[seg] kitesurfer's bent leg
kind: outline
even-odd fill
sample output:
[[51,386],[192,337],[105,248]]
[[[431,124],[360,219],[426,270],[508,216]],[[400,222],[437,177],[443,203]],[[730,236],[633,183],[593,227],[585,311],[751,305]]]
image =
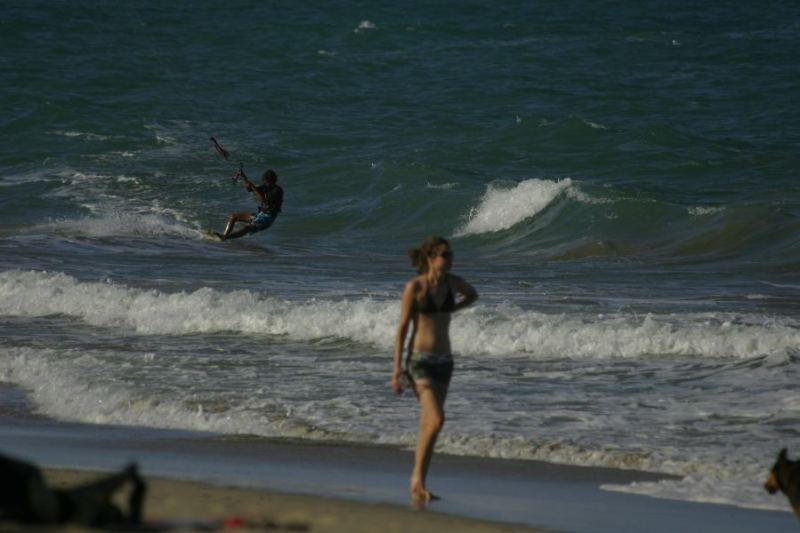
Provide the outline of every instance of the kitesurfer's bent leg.
[[[216,233],[221,239],[225,240],[229,238],[236,238],[248,233],[252,230],[246,230],[243,234],[241,230],[233,234],[234,227],[237,222],[245,222],[249,224],[252,220],[252,214],[248,212],[241,212],[237,213],[233,213],[228,220],[223,234]],[[246,226],[243,230],[247,228]]]
[[253,232],[258,231],[259,228],[251,224],[247,224],[247,225],[238,230],[231,233],[226,236],[224,235],[220,237],[224,240],[229,240],[238,238]]

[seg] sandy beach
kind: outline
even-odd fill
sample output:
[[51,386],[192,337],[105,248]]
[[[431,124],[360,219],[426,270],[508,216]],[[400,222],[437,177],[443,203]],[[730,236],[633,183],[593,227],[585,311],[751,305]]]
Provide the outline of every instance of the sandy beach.
[[[176,531],[189,531],[205,526],[211,528],[260,531],[265,530],[284,531],[343,532],[437,532],[449,530],[470,533],[495,532],[533,532],[541,530],[515,525],[471,519],[429,511],[417,511],[390,504],[356,502],[316,496],[291,494],[194,482],[155,478],[148,478],[148,493],[145,506],[145,524],[162,525]],[[56,469],[47,469],[46,476],[51,486],[68,487],[95,479],[101,474],[96,472]]]

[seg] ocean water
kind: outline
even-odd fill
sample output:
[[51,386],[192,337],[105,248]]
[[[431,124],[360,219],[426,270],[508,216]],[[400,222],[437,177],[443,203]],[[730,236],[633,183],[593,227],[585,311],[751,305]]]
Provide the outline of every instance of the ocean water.
[[[679,480],[605,487],[655,496],[785,510],[785,500],[765,494],[761,484],[780,447],[800,452],[800,111],[797,106],[800,6],[793,2],[619,2],[610,7],[584,1],[556,2],[211,2],[188,4],[8,1],[0,5],[0,140],[0,384],[27,395],[0,408],[62,420],[414,447],[416,403],[390,393],[391,353],[403,284],[413,274],[404,252],[432,233],[449,237],[456,253],[454,270],[473,284],[482,296],[476,306],[455,316],[452,331],[457,364],[440,452],[638,469],[679,475]],[[251,197],[231,179],[241,160],[251,177],[274,167],[285,192],[284,211],[270,230],[228,244],[203,240],[203,229],[221,230],[229,213],[253,208]],[[227,162],[212,149],[212,135],[232,154]]]

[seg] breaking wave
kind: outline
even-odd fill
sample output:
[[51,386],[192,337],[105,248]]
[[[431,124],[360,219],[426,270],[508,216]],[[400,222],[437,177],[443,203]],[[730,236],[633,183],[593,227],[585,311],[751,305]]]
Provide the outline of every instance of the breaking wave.
[[511,188],[490,185],[478,206],[472,209],[464,226],[458,231],[457,235],[481,234],[506,230],[527,219],[534,216],[543,210],[572,186],[572,180],[568,178],[562,180],[552,181],[533,179],[524,181]]
[[[302,341],[330,338],[339,338],[385,348],[391,347],[397,320],[397,302],[372,298],[292,301],[266,296],[247,290],[225,292],[208,288],[172,293],[127,287],[110,282],[83,282],[62,273],[23,271],[0,272],[0,314],[8,316],[43,317],[54,315],[70,316],[96,327],[118,328],[144,335],[180,335],[222,332],[235,332],[252,335],[274,335]],[[676,314],[549,314],[505,304],[480,306],[463,312],[453,324],[454,347],[460,354],[501,357],[525,355],[533,359],[559,359],[565,357],[579,359],[644,358],[655,356],[698,356],[716,358],[784,357],[795,352],[800,344],[800,326],[795,319],[713,312]],[[256,308],[264,312],[242,316],[239,310]]]

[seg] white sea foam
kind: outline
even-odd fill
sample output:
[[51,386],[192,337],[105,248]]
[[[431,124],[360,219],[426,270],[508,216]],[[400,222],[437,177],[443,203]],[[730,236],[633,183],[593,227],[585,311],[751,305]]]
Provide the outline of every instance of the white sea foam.
[[569,177],[561,180],[553,181],[534,179],[524,181],[511,188],[507,188],[489,185],[479,205],[471,210],[466,224],[456,233],[460,235],[481,234],[506,230],[523,221],[538,214],[572,186],[572,181]]
[[[777,283],[766,281],[760,281],[760,283],[765,285],[782,289],[788,289],[791,291],[796,291],[800,290],[800,284]],[[794,296],[794,294],[790,292],[787,292],[788,295]]]
[[181,236],[187,238],[197,238],[201,235],[196,221],[189,220],[184,213],[170,205],[164,205],[164,200],[152,199],[141,203],[131,198],[109,191],[109,183],[121,183],[135,187],[142,185],[141,177],[124,174],[113,175],[90,173],[65,169],[55,174],[69,186],[60,188],[51,193],[53,197],[62,198],[78,205],[90,212],[92,216],[70,219],[51,219],[37,226],[54,233],[67,233],[71,235],[84,235],[94,237],[114,236],[159,235]]
[[[168,293],[130,288],[107,282],[81,282],[65,274],[33,272],[2,272],[0,276],[0,314],[15,316],[44,316],[54,314],[73,316],[93,326],[129,328],[140,334],[174,335],[231,331],[253,334],[288,335],[295,339],[306,340],[337,336],[367,342],[384,344],[387,333],[394,329],[396,318],[396,303],[379,302],[369,299],[353,301],[335,301],[313,300],[299,303],[264,297],[249,291],[222,292],[204,288],[192,292]],[[242,317],[239,309],[260,308],[264,313]]]
[[331,438],[329,433],[284,416],[274,415],[284,409],[262,398],[220,409],[210,405],[208,409],[190,391],[182,396],[168,394],[141,396],[118,380],[109,379],[103,375],[103,362],[97,354],[73,351],[38,350],[29,348],[0,348],[0,380],[14,383],[26,389],[40,412],[57,419],[99,424],[120,424],[214,432],[226,434],[250,434],[317,439]]
[[[743,478],[759,479],[765,469],[763,462],[742,449],[740,458],[732,461],[723,461],[709,453],[692,456],[688,453],[677,453],[669,448],[662,450],[635,451],[623,449],[613,444],[601,445],[589,445],[567,440],[531,439],[520,435],[512,437],[483,434],[464,435],[450,430],[437,441],[445,451],[459,455],[475,455],[498,458],[547,461],[552,463],[582,466],[598,466],[629,470],[637,470],[681,476],[683,479],[626,485],[604,485],[604,489],[647,494],[653,496],[669,497],[670,491],[699,482],[708,483],[707,489],[714,483],[740,483]],[[758,502],[759,507],[767,508],[770,502],[753,491],[748,493],[748,502]],[[713,490],[702,492],[706,498]],[[729,487],[735,492],[735,487]]]
[[83,138],[89,140],[97,141],[101,141],[110,140],[112,137],[105,135],[97,134],[88,132],[70,131],[53,130],[48,132],[49,134],[62,136],[70,138]]
[[[144,335],[176,335],[233,331],[256,335],[284,335],[296,340],[341,338],[385,348],[391,347],[397,318],[397,302],[373,299],[288,301],[245,290],[224,292],[204,287],[191,292],[170,293],[126,287],[110,282],[82,282],[62,273],[8,271],[0,273],[0,315],[37,317],[56,314],[70,316],[93,326],[122,329]],[[531,359],[545,360],[567,358],[590,360],[617,358],[645,358],[658,355],[744,359],[762,356],[784,357],[795,352],[800,344],[800,325],[795,320],[719,313],[690,313],[675,315],[637,315],[633,314],[581,315],[548,314],[507,305],[477,307],[461,313],[453,325],[454,349],[463,355],[500,358],[524,354]],[[242,317],[238,310],[255,308],[264,311]]]
[[[123,363],[125,379],[119,379],[119,368],[111,364],[107,353],[71,349],[62,350],[16,347],[0,349],[0,380],[16,384],[26,389],[40,413],[59,419],[101,424],[120,424],[237,434],[328,439],[334,435],[339,439],[359,441],[369,434],[369,441],[414,447],[416,434],[406,428],[382,427],[383,422],[374,418],[371,408],[362,413],[349,396],[321,401],[310,392],[308,399],[301,402],[270,392],[253,389],[235,400],[214,402],[204,399],[198,387],[166,387],[154,377],[144,387],[140,376],[138,391],[132,373],[143,371],[136,366],[153,363],[152,354],[142,354],[141,363],[128,359]],[[523,436],[503,436],[484,431],[468,431],[452,429],[441,436],[440,447],[445,453],[500,458],[533,459],[565,464],[655,470],[662,466],[675,470],[676,465],[666,465],[654,455],[625,452],[614,448],[598,449],[556,440],[533,441]],[[335,416],[335,412],[353,412],[355,417],[361,416],[368,427],[356,428],[348,416]],[[173,380],[179,371],[173,365],[169,370]]]
[[139,178],[131,176],[120,175],[115,178],[117,182],[124,183],[132,183],[136,185],[140,185],[141,184],[141,180]]
[[761,317],[736,316],[722,313],[690,313],[678,315],[555,315],[523,310],[512,307],[492,309],[478,309],[465,313],[463,318],[453,324],[454,337],[461,340],[467,346],[476,347],[469,352],[498,356],[519,353],[530,354],[538,359],[565,357],[581,359],[636,358],[658,355],[687,356],[698,355],[716,358],[730,357],[744,359],[758,356],[793,353],[800,344],[800,331],[795,320],[787,319],[775,321]]
[[429,189],[444,190],[451,190],[455,188],[458,184],[454,182],[450,182],[439,184],[434,184],[427,182],[425,187]]
[[364,30],[373,30],[377,29],[377,26],[372,22],[368,20],[363,20],[359,23],[358,27],[353,30],[356,34]]
[[[535,440],[520,436],[509,437],[493,435],[489,432],[482,434],[459,434],[450,429],[442,435],[437,445],[446,453],[510,459],[537,460],[560,464],[631,469],[675,475],[680,478],[650,482],[635,482],[627,485],[607,484],[600,487],[605,490],[645,495],[653,497],[732,505],[763,510],[787,510],[784,502],[769,495],[763,490],[763,480],[770,465],[771,457],[745,446],[737,447],[736,454],[719,457],[718,450],[702,452],[693,450],[669,448],[636,452],[613,445],[586,445],[559,439],[553,440],[540,436]],[[609,427],[600,427],[597,431],[608,431]]]
[[613,203],[613,200],[606,198],[597,198],[590,195],[582,191],[575,186],[571,186],[566,190],[566,194],[572,199],[581,203],[597,205]]
[[591,121],[587,120],[583,120],[584,123],[593,129],[600,129],[605,130],[609,129],[605,125]]
[[15,187],[24,184],[47,181],[51,178],[49,171],[38,169],[19,174],[5,174],[0,177],[0,188],[5,187]]
[[52,221],[39,225],[53,232],[94,237],[121,236],[156,236],[160,235],[179,236],[186,238],[196,238],[200,235],[199,230],[191,228],[166,214],[120,212],[108,214],[98,213],[98,216]]
[[787,511],[787,505],[783,498],[769,495],[763,488],[763,484],[767,470],[765,468],[756,474],[747,476],[726,476],[722,479],[712,476],[687,476],[679,480],[664,480],[656,482],[635,482],[629,485],[602,485],[601,489],[660,498],[728,505],[747,508],[778,511]]
[[726,209],[723,207],[716,207],[698,206],[688,207],[688,213],[692,216],[698,217],[716,214],[724,211]]

